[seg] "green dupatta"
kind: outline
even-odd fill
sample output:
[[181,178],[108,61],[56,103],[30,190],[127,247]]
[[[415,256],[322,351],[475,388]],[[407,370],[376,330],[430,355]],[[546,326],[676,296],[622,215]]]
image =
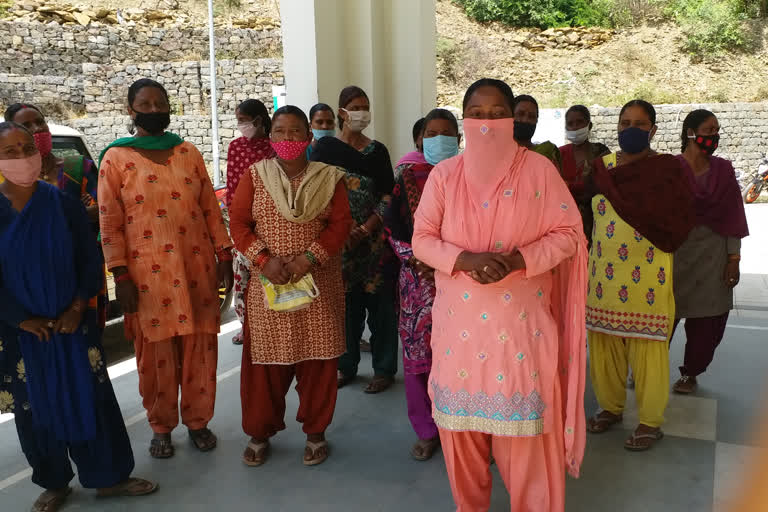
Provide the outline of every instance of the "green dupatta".
[[168,150],[181,144],[185,141],[179,136],[170,132],[166,132],[159,136],[126,137],[118,139],[109,144],[101,153],[99,159],[99,168],[106,152],[111,148],[116,147],[131,147],[149,150]]

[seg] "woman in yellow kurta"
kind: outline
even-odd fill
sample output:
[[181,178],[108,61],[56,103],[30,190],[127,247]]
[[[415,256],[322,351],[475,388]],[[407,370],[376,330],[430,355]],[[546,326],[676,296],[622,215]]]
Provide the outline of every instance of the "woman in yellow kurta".
[[675,309],[672,281],[672,252],[684,242],[693,222],[692,202],[679,163],[671,155],[656,155],[649,146],[656,129],[656,114],[651,104],[635,99],[622,108],[618,127],[621,152],[597,159],[595,179],[598,194],[592,200],[594,217],[593,242],[590,253],[587,310],[587,328],[589,332],[590,370],[593,387],[602,411],[588,423],[588,429],[594,433],[602,433],[621,421],[626,399],[625,383],[630,366],[633,372],[638,403],[640,424],[624,446],[630,451],[645,451],[663,436],[661,427],[669,393],[669,339],[673,330]]

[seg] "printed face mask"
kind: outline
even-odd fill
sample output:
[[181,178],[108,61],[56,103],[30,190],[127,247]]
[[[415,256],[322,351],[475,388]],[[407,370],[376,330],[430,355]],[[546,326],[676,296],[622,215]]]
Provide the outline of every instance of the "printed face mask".
[[36,146],[42,157],[49,155],[52,151],[52,134],[49,131],[36,133],[33,136]]
[[28,157],[18,159],[0,160],[0,173],[10,182],[22,187],[30,187],[35,184],[41,174],[42,166],[42,159],[39,152]]
[[301,157],[306,151],[311,141],[286,141],[288,140],[279,142],[269,141],[272,147],[280,159],[287,161],[291,161]]
[[719,134],[709,135],[710,136],[700,135],[688,136],[688,139],[692,139],[700,148],[703,152],[710,156],[715,152],[719,145],[720,138]]
[[457,155],[459,150],[458,138],[454,136],[437,135],[433,137],[423,139],[423,150],[426,161],[431,165],[435,165],[444,160]]
[[371,120],[371,113],[368,111],[350,111],[343,109],[348,115],[348,120],[344,123],[348,125],[350,130],[354,132],[361,132],[367,128],[370,124]]

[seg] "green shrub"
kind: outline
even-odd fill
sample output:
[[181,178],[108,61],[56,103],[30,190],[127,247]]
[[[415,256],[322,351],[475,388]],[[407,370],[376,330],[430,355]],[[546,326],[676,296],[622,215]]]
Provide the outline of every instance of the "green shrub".
[[13,5],[13,1],[11,0],[0,0],[0,18],[4,17],[10,10]]
[[748,14],[745,10],[745,0],[675,0],[669,4],[666,12],[678,22],[682,29],[685,37],[683,49],[695,57],[701,59],[709,59],[721,56],[730,52],[746,51],[752,48],[754,43],[754,37],[746,25]]
[[615,27],[633,24],[632,16],[636,10],[641,13],[651,4],[661,0],[453,0],[463,7],[468,16],[482,23],[499,22],[513,26],[548,28],[566,26],[594,26]]

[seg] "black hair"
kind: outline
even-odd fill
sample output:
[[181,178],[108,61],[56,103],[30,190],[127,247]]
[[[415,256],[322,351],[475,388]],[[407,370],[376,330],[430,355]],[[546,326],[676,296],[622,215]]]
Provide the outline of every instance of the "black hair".
[[656,113],[655,109],[652,104],[644,100],[640,99],[635,99],[625,104],[622,108],[619,115],[620,120],[627,109],[633,107],[637,106],[643,108],[646,112],[650,120],[652,125],[656,125]]
[[591,114],[589,110],[586,106],[582,105],[572,105],[566,112],[565,117],[567,117],[570,113],[575,112],[581,113],[586,119],[587,123],[591,123]]
[[[351,85],[346,87],[340,92],[339,99],[339,108],[344,108],[349,105],[352,101],[358,98],[364,98],[370,102],[369,98],[363,89],[357,86]],[[341,118],[339,118],[339,128],[343,130],[343,126],[344,120]]]
[[483,78],[473,83],[467,90],[463,99],[463,110],[466,110],[468,104],[471,97],[479,88],[486,87],[494,87],[503,95],[510,109],[514,110],[515,97],[511,88],[506,82],[497,79]]
[[318,103],[311,107],[309,114],[309,119],[310,123],[311,123],[315,115],[319,112],[325,111],[330,112],[335,121],[335,114],[332,108],[328,104],[322,103]]
[[153,87],[161,90],[165,96],[166,100],[170,103],[169,97],[166,88],[158,82],[154,80],[146,78],[142,78],[132,83],[128,90],[128,106],[132,107],[136,97],[139,91],[147,87]]
[[422,117],[415,122],[412,129],[412,136],[414,144],[418,141],[417,140],[423,133],[425,125],[425,119],[426,118]]
[[536,112],[538,117],[539,110],[539,106],[537,102],[533,96],[522,94],[524,95],[518,95],[515,99],[513,105],[513,110],[521,103],[525,102],[529,102],[533,104],[536,108]]
[[688,129],[692,129],[695,133],[699,126],[709,119],[716,116],[715,114],[708,110],[704,109],[698,109],[689,113],[684,120],[682,128],[681,141],[681,152],[685,152],[685,151],[690,140],[688,138]]
[[426,132],[427,127],[430,121],[437,119],[441,119],[449,121],[455,129],[457,134],[459,133],[458,121],[454,115],[448,110],[440,108],[436,108],[431,111],[422,119],[423,123],[422,134]]
[[0,136],[4,135],[7,132],[13,130],[20,130],[26,133],[32,138],[32,133],[24,126],[18,123],[10,121],[0,122]]
[[246,99],[237,106],[237,110],[246,115],[256,120],[257,118],[261,120],[262,127],[264,128],[266,134],[269,135],[271,130],[271,119],[267,109],[263,102],[257,99]]
[[292,115],[299,118],[305,126],[308,133],[310,133],[310,126],[309,121],[306,115],[299,107],[292,105],[287,105],[280,108],[273,114],[272,121],[274,124],[278,117],[285,115]]
[[12,122],[14,118],[21,110],[28,109],[32,109],[36,111],[45,119],[45,117],[41,110],[37,106],[30,104],[16,103],[9,106],[6,110],[4,114],[4,118],[6,122]]

